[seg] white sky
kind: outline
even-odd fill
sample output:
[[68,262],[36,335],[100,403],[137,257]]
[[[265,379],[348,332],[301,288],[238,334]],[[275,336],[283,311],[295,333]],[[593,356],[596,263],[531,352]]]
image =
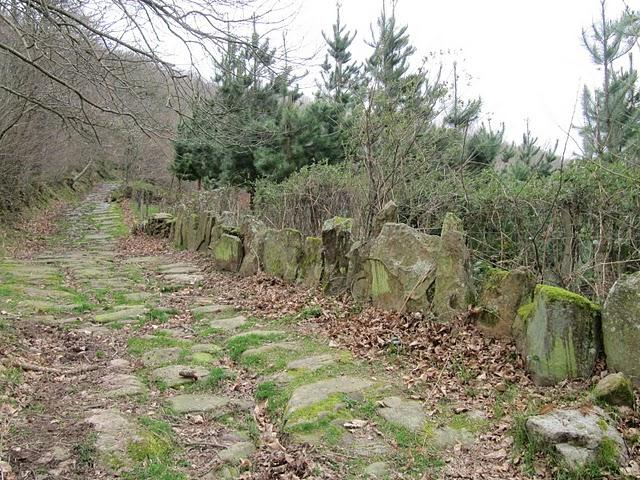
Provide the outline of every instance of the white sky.
[[[466,97],[482,96],[485,112],[496,127],[503,121],[506,126],[506,137],[511,140],[520,140],[528,118],[531,131],[543,141],[553,143],[558,137],[562,147],[575,104],[584,84],[597,84],[601,75],[582,46],[581,29],[589,26],[598,14],[600,5],[598,0],[400,0],[397,11],[398,23],[407,24],[412,43],[418,50],[416,56],[423,57],[432,52],[452,52],[447,56],[450,65],[455,55],[459,65],[471,78],[469,87],[463,86],[461,94]],[[324,49],[321,30],[330,31],[335,18],[335,0],[297,0],[302,6],[291,27],[289,43],[300,45],[303,52],[311,52]],[[364,42],[370,38],[369,26],[376,19],[383,0],[342,0],[342,19],[349,29],[359,31],[353,47],[354,56],[359,60],[366,58],[371,50]],[[608,9],[612,16],[617,16],[623,8],[623,0],[609,0]],[[640,0],[625,0],[631,8],[640,9]],[[314,84],[309,77],[302,86],[309,88]],[[576,121],[581,120],[581,110],[578,102]],[[325,56],[323,52],[318,57],[319,64]],[[576,146],[570,144],[569,152],[576,150]]]

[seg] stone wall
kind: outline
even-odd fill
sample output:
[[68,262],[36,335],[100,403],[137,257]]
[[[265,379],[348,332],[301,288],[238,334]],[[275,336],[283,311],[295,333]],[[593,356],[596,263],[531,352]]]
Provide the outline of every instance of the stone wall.
[[321,288],[328,294],[350,294],[355,300],[388,310],[429,313],[438,321],[449,322],[463,314],[475,319],[480,331],[488,336],[514,340],[534,380],[541,384],[555,384],[566,380],[589,377],[599,357],[606,351],[609,370],[624,372],[636,383],[640,383],[640,370],[636,354],[640,349],[640,279],[640,273],[622,278],[614,286],[604,309],[578,294],[548,285],[537,285],[533,273],[520,269],[509,271],[490,269],[477,287],[473,284],[470,255],[461,221],[453,215],[446,215],[440,236],[428,235],[396,221],[395,204],[389,204],[377,215],[373,238],[365,242],[352,240],[352,219],[337,217],[325,221],[321,237],[306,237],[295,229],[275,230],[249,215],[238,220],[228,212],[216,215],[211,212],[191,212],[179,207],[172,215],[158,214],[148,229],[159,235],[168,236],[176,248],[208,252],[217,268],[247,276],[261,271],[290,283],[299,283],[310,288]]

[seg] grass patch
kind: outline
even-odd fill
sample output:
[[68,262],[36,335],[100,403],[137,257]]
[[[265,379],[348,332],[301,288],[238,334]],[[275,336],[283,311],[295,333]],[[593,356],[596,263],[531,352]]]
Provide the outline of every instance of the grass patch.
[[246,350],[263,345],[263,344],[282,339],[285,335],[275,334],[262,334],[251,333],[231,338],[227,343],[227,347],[230,356],[234,361],[238,361],[241,356]]
[[185,386],[184,390],[188,392],[209,392],[217,390],[223,381],[232,378],[232,377],[229,371],[220,367],[211,368],[208,376],[204,379]]
[[76,459],[77,463],[80,467],[89,468],[93,467],[98,454],[96,447],[96,442],[97,436],[95,432],[92,432],[83,439],[83,440],[72,447],[72,451]]
[[285,389],[281,387],[274,381],[268,381],[259,384],[256,389],[255,394],[255,398],[259,401],[267,401],[267,410],[270,416],[275,417],[281,416],[288,401],[290,396]]

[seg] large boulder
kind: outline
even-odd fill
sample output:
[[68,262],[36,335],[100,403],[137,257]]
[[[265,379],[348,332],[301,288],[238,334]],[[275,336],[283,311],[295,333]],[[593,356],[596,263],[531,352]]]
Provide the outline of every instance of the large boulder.
[[320,283],[323,270],[322,251],[322,239],[318,237],[306,237],[304,246],[302,259],[300,263],[299,276],[298,278],[299,282],[308,287],[317,287]]
[[254,275],[261,270],[261,262],[264,238],[264,234],[267,229],[263,222],[252,216],[246,216],[242,221],[239,228],[244,244],[244,256],[239,271],[240,275],[245,276],[249,276]]
[[612,425],[611,419],[600,408],[594,408],[590,410],[575,409],[555,410],[547,414],[529,417],[525,425],[529,437],[537,445],[544,448],[553,448],[569,469],[574,470],[584,467],[599,460],[612,461],[623,467],[628,461],[628,451],[622,436]]
[[304,242],[302,234],[298,231],[294,229],[287,229],[279,230],[269,229],[264,233],[263,252],[263,265],[265,273],[278,277],[288,282],[294,283],[297,277],[300,261],[303,255]]
[[491,336],[501,338],[511,337],[512,331],[512,326],[517,315],[518,309],[524,304],[530,302],[536,282],[533,273],[525,269],[518,269],[511,271],[507,271],[499,269],[491,269],[486,276],[480,297],[477,303],[481,310],[477,324],[482,331]]
[[622,372],[631,378],[636,385],[640,385],[640,272],[621,276],[613,286],[604,305],[602,323],[604,348],[606,355],[608,368],[613,371]]
[[243,249],[242,240],[236,236],[223,233],[219,238],[210,245],[215,264],[217,269],[229,271],[233,272],[237,272],[240,267],[243,257]]
[[206,252],[210,245],[211,241],[211,233],[216,223],[216,218],[212,212],[201,212],[198,216],[197,228],[194,236],[189,246],[189,250],[195,251]]
[[473,289],[469,251],[466,245],[465,233],[460,219],[453,214],[447,213],[444,219],[441,236],[440,248],[437,258],[437,274],[435,282],[435,290],[433,303],[435,312],[441,321],[450,321],[467,310],[469,305],[473,303]]
[[351,237],[353,224],[353,219],[342,217],[334,217],[324,222],[322,230],[322,260],[324,267],[322,278],[322,282],[327,293],[334,294],[339,294],[346,290],[347,286],[347,275],[349,262],[348,255],[352,245],[352,241]]
[[428,308],[430,301],[428,293],[436,277],[436,268],[437,256],[440,249],[440,237],[424,234],[404,224],[396,223],[386,223],[379,236],[370,242],[370,246],[363,249],[363,254],[368,255],[364,269],[367,275],[368,285],[360,284],[360,288],[368,290],[368,294],[375,305],[386,309],[400,311],[423,311]]
[[600,307],[586,298],[572,292],[556,287],[545,285],[536,285],[533,301],[521,307],[513,327],[513,331],[519,348],[525,360],[527,368],[532,375],[535,382],[540,385],[553,385],[567,379],[586,378],[591,375],[601,348],[600,327]]

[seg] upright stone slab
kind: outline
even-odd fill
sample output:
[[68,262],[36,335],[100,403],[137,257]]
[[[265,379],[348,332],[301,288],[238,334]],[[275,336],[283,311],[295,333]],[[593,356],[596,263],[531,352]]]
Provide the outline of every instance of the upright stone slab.
[[324,222],[322,230],[322,257],[323,267],[322,282],[327,293],[334,294],[338,294],[344,292],[347,287],[347,276],[349,263],[348,254],[352,245],[351,235],[353,224],[353,219],[342,217],[334,217]]
[[588,378],[592,373],[601,346],[600,329],[600,308],[584,297],[560,288],[546,285],[537,285],[535,291],[533,302],[525,305],[518,310],[518,317],[514,325],[514,332],[517,336],[518,345],[525,360],[527,367],[537,385],[553,385],[567,379]]
[[371,237],[374,238],[378,236],[381,233],[382,229],[386,223],[398,223],[397,204],[393,201],[388,201],[383,207],[375,216],[373,222],[373,228]]
[[299,282],[309,287],[315,287],[319,285],[321,280],[323,270],[322,251],[322,239],[318,237],[306,237],[303,250],[303,256],[300,264],[299,275]]
[[430,304],[429,291],[436,277],[436,263],[440,245],[440,237],[424,234],[404,224],[396,223],[386,223],[382,229],[380,235],[371,242],[366,267],[369,294],[374,305],[390,310],[425,311]]
[[246,216],[243,220],[240,226],[240,234],[243,239],[244,255],[239,271],[241,276],[249,276],[257,274],[261,269],[261,263],[264,239],[264,234],[267,229],[263,222],[251,216]]
[[185,239],[185,247],[192,251],[196,251],[198,244],[198,232],[200,217],[198,213],[191,212],[187,214],[187,221],[185,227],[184,233]]
[[517,314],[518,309],[524,304],[530,302],[535,286],[535,276],[529,271],[525,269],[518,269],[511,271],[507,271],[499,269],[491,269],[488,273],[477,305],[482,309],[477,323],[479,328],[485,333],[491,336],[501,338],[509,338],[512,334],[512,326]]
[[190,247],[190,249],[195,251],[206,252],[210,245],[211,241],[211,232],[216,223],[216,219],[212,212],[201,212],[199,215],[198,226],[194,241]]
[[603,310],[602,324],[604,348],[607,360],[607,367],[611,370],[623,373],[632,379],[635,385],[640,385],[640,271],[632,274],[621,276],[613,286],[607,297]]
[[219,239],[210,245],[216,267],[221,270],[236,272],[239,270],[243,256],[243,249],[242,240],[238,237],[226,233],[221,235]]
[[263,252],[264,271],[268,274],[278,277],[288,282],[292,283],[296,280],[300,262],[303,254],[303,236],[299,231],[292,229],[276,230],[270,229],[265,232]]
[[470,255],[466,245],[465,235],[461,220],[453,214],[447,213],[445,217],[442,229],[440,248],[437,260],[437,274],[435,284],[434,309],[441,321],[450,321],[467,310],[468,306],[473,302],[473,292],[470,259]]
[[171,237],[171,241],[175,248],[181,249],[185,247],[185,239],[184,235],[185,225],[185,220],[186,212],[185,208],[181,206],[177,208],[175,215],[175,221],[172,228]]

